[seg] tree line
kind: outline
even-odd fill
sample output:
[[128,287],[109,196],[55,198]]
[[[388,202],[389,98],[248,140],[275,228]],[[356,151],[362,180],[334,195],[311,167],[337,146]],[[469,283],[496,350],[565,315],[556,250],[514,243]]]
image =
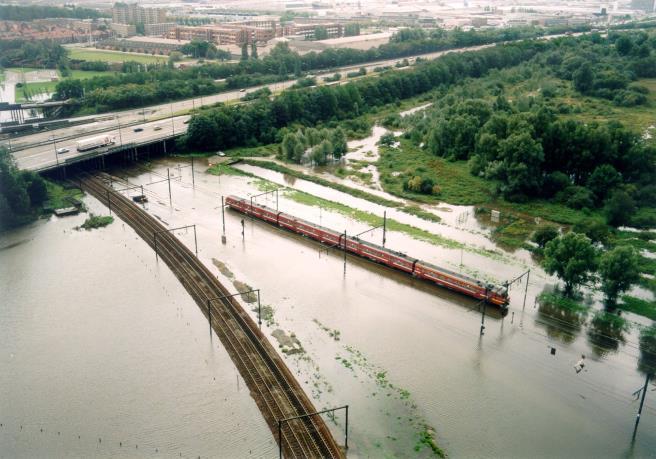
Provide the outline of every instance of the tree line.
[[283,141],[278,130],[295,123],[308,126],[356,117],[374,108],[421,94],[441,85],[450,85],[466,77],[478,76],[491,69],[513,66],[529,59],[550,45],[542,42],[520,42],[477,51],[444,56],[438,60],[422,63],[413,69],[403,72],[391,72],[375,77],[365,78],[342,85],[307,88],[284,92],[271,102],[262,101],[240,106],[221,106],[203,111],[192,117],[187,135],[180,141],[189,148],[202,150],[223,149],[241,146],[251,146]]
[[[168,98],[158,100],[167,101],[187,97],[191,94],[198,96],[205,93],[180,89],[176,91],[165,88],[161,90],[157,87],[175,80],[174,86],[189,85],[209,90],[207,83],[198,81],[204,79],[225,80],[224,84],[215,84],[212,90],[218,92],[227,89],[237,89],[289,79],[292,75],[297,78],[307,72],[386,59],[411,56],[415,54],[460,47],[542,36],[545,29],[525,27],[481,32],[475,31],[464,32],[459,30],[436,32],[429,37],[411,40],[392,40],[388,43],[366,51],[345,48],[339,49],[327,49],[321,52],[312,52],[301,55],[291,50],[287,43],[280,43],[265,57],[257,58],[257,47],[249,49],[247,44],[242,50],[242,59],[237,63],[208,63],[183,69],[170,69],[164,65],[148,67],[148,72],[127,73],[81,80],[84,97],[80,94],[76,108],[83,112],[99,112],[141,106],[168,93]],[[213,53],[218,59],[220,50],[215,51],[207,42],[192,42],[182,52],[196,57]],[[143,85],[143,97],[132,98],[138,89],[133,85]],[[57,91],[55,98],[60,99],[64,96]],[[136,66],[143,69],[143,65]]]
[[110,17],[109,14],[93,9],[78,7],[61,7],[42,5],[30,5],[26,6],[10,5],[0,5],[0,19],[12,21],[31,21],[36,19],[57,18],[95,19],[105,17]]

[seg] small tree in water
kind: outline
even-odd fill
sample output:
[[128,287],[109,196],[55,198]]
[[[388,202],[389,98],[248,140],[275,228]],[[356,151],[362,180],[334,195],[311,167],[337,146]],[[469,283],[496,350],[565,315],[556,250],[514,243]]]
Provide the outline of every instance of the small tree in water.
[[590,279],[591,273],[595,271],[596,261],[596,252],[589,238],[582,234],[570,232],[563,236],[555,238],[546,244],[545,249],[543,265],[546,271],[550,274],[556,274],[559,278],[565,282],[565,295],[571,296],[576,288]]
[[626,291],[639,280],[640,276],[638,265],[638,257],[634,249],[629,246],[620,246],[603,254],[600,261],[599,272],[602,282],[602,288],[606,296],[607,304],[614,305],[619,294]]

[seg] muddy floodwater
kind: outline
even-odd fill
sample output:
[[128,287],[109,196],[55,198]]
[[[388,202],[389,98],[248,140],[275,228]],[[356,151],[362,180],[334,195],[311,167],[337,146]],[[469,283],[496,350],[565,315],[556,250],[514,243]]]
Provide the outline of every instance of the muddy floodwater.
[[[238,373],[215,335],[211,342],[207,323],[194,302],[165,265],[156,263],[152,252],[127,225],[117,221],[105,228],[89,232],[72,230],[84,221],[85,215],[39,222],[22,229],[0,235],[0,424],[0,458],[139,457],[272,457],[278,452],[269,430]],[[98,202],[89,197],[85,201],[95,212],[106,212]]]
[[[145,184],[162,179],[168,167],[173,175],[171,207],[166,182],[146,186],[150,200],[145,208],[169,227],[197,224],[199,257],[229,286],[245,284],[260,289],[267,311],[263,328],[319,408],[350,404],[349,443],[352,457],[431,457],[430,449],[420,442],[422,432],[434,430],[439,444],[453,457],[643,457],[656,455],[656,398],[648,396],[636,442],[630,443],[637,407],[632,394],[645,380],[636,368],[639,352],[637,323],[645,320],[627,313],[631,328],[609,338],[593,319],[594,311],[586,315],[564,314],[536,304],[535,296],[556,282],[520,252],[515,254],[454,249],[417,240],[404,233],[387,232],[387,246],[452,269],[496,281],[510,280],[531,267],[529,287],[522,281],[511,288],[510,313],[504,318],[493,308],[486,309],[485,334],[480,336],[481,313],[471,300],[350,256],[344,268],[343,254],[320,248],[317,244],[226,209],[225,218],[227,244],[222,245],[221,195],[234,194],[276,207],[274,195],[259,196],[266,185],[253,177],[206,175],[202,161],[196,160],[195,188],[191,180],[191,170],[183,160],[160,160],[147,171],[143,166],[116,172],[131,184]],[[277,194],[279,210],[352,234],[366,230],[365,224],[326,209],[298,204],[283,189]],[[339,442],[343,441],[343,414],[328,422]],[[435,225],[431,230],[456,238],[462,229],[448,225]],[[363,204],[355,198],[340,194],[335,200],[358,209]],[[473,245],[493,244],[484,235],[467,233]],[[194,235],[180,231],[179,237],[192,248]],[[312,194],[335,196],[334,189],[311,189]],[[380,243],[381,233],[374,231],[361,237]],[[584,370],[577,374],[574,367],[585,354]],[[286,180],[287,187],[306,186],[298,181]]]
[[[474,301],[370,263],[321,248],[317,244],[226,209],[225,214],[226,244],[221,243],[222,225],[221,196],[234,194],[276,207],[274,195],[259,196],[266,184],[251,177],[206,174],[202,159],[195,162],[195,188],[187,161],[167,159],[118,171],[115,186],[144,184],[150,202],[144,207],[167,227],[196,224],[199,257],[231,291],[246,286],[261,289],[264,331],[319,409],[349,404],[349,457],[434,457],[425,437],[432,435],[451,457],[656,457],[656,396],[649,392],[636,441],[630,441],[638,405],[631,394],[645,382],[636,368],[639,350],[636,325],[616,336],[600,338],[592,317],[550,310],[535,303],[535,296],[555,283],[523,253],[505,253],[486,238],[485,231],[469,232],[454,225],[425,222],[426,229],[453,239],[469,234],[466,249],[432,244],[399,232],[387,233],[387,246],[445,267],[489,280],[506,281],[531,268],[530,282],[512,286],[510,312],[504,319],[495,308],[486,308],[484,336],[479,335],[482,316]],[[82,429],[86,437],[105,426],[116,440],[127,438],[174,449],[183,443],[191,455],[248,456],[248,451],[272,457],[272,438],[250,398],[237,388],[234,367],[216,342],[210,348],[206,321],[167,269],[155,266],[152,251],[119,221],[107,228],[87,233],[69,232],[77,221],[64,219],[41,223],[3,239],[3,245],[30,240],[0,252],[3,290],[14,289],[9,309],[2,305],[3,366],[13,370],[0,376],[3,409],[9,405],[12,423],[38,413],[51,427],[42,435],[34,418],[29,438],[0,430],[0,440],[11,440],[12,447],[41,452],[60,444],[51,426],[64,425],[68,436],[57,452],[76,443],[70,432]],[[294,202],[286,190],[278,192],[278,209],[352,235],[366,230],[366,225],[342,214]],[[307,191],[358,209],[368,203],[313,184]],[[327,421],[339,443],[344,441],[343,412]],[[80,454],[103,455],[95,437]],[[168,167],[173,176],[170,201],[167,183],[148,184],[165,178]],[[175,232],[192,249],[194,240],[192,231]],[[382,234],[375,230],[360,237],[380,243]],[[235,407],[232,423],[226,421],[225,403]],[[307,186],[302,182],[281,178],[286,187]],[[87,417],[98,406],[111,415]],[[585,356],[585,368],[578,374],[573,367]],[[59,388],[72,373],[73,387]],[[72,334],[72,349],[59,356]],[[59,325],[54,333],[47,324],[55,319]],[[20,261],[21,272],[6,268]],[[88,201],[103,213],[101,205],[89,197]],[[164,287],[176,295],[157,294]],[[632,324],[642,319],[626,314]],[[255,319],[253,305],[244,305]],[[114,446],[111,455],[122,451]]]

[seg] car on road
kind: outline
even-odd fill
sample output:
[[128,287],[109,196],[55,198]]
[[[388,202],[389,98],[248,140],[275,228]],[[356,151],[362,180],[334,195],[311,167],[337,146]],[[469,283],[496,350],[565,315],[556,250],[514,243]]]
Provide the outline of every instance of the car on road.
[[246,91],[245,89],[240,89],[239,92],[242,93]]
[[134,127],[133,132],[142,132],[143,130],[143,128],[139,127],[135,128]]
[[189,124],[190,120],[191,119],[186,119],[188,120],[183,121],[183,124]]
[[225,152],[221,151],[219,151],[218,154],[218,156],[223,157],[227,156],[226,155]]
[[156,131],[162,130],[162,127],[160,126],[155,126],[154,129]]
[[70,150],[69,148],[61,147],[63,148],[59,148],[56,150],[57,154],[63,154],[69,152]]

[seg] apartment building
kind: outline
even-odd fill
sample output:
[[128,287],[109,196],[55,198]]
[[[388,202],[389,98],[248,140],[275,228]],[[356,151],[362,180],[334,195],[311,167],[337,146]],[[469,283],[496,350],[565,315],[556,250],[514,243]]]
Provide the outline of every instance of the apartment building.
[[116,3],[112,9],[112,19],[114,23],[127,24],[157,24],[166,22],[166,10],[159,8],[143,7],[139,6],[135,3],[128,4],[126,3]]

